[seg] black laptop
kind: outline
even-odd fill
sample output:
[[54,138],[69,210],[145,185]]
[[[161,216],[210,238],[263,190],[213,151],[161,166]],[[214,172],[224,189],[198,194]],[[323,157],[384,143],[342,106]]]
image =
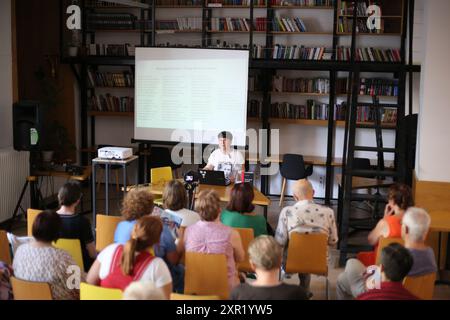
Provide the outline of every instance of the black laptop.
[[224,172],[222,171],[201,170],[199,170],[200,178],[200,184],[215,185],[222,186],[226,186],[230,184],[230,180],[225,178]]

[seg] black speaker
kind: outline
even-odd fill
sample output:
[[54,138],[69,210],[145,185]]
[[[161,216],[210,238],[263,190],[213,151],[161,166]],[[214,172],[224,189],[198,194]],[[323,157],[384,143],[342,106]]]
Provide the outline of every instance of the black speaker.
[[21,101],[13,104],[13,141],[14,149],[18,151],[39,151],[42,144],[43,134],[43,124],[44,120],[43,115],[43,109],[39,102],[33,101]]

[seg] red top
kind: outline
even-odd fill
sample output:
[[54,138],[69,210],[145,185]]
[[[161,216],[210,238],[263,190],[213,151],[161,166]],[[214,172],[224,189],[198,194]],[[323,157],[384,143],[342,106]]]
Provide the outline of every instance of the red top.
[[123,291],[131,282],[139,280],[142,276],[147,267],[152,261],[155,257],[148,252],[141,252],[136,256],[134,266],[131,275],[125,275],[122,270],[120,264],[123,252],[123,245],[119,245],[115,250],[111,264],[110,271],[107,277],[100,282],[100,287],[113,288],[117,288]]
[[416,296],[412,295],[408,290],[404,288],[401,282],[381,282],[381,289],[372,289],[358,296],[356,300],[420,300]]

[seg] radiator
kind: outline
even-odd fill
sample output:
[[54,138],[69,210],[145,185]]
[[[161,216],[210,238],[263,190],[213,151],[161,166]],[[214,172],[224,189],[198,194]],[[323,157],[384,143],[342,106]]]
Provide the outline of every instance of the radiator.
[[[0,149],[0,223],[11,218],[27,176],[29,175],[29,152],[24,151],[20,152],[15,151],[11,148],[6,148],[4,149]],[[27,190],[22,201],[22,207],[25,209],[29,207],[29,187]]]

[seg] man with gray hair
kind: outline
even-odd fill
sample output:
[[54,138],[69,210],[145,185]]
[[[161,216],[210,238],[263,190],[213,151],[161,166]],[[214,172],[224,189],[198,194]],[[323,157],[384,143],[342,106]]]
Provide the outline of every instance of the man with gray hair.
[[[415,207],[410,207],[405,213],[402,219],[402,237],[406,247],[413,258],[413,265],[407,276],[418,276],[436,272],[437,268],[433,250],[424,243],[427,236],[430,224],[430,217],[427,212],[423,209]],[[365,266],[358,259],[349,259],[346,264],[345,271],[338,276],[336,288],[337,292],[337,298],[340,300],[354,298],[367,291],[365,280],[367,275]]]
[[257,279],[250,284],[246,283],[241,284],[234,288],[231,294],[231,300],[306,300],[307,296],[305,290],[301,287],[294,285],[289,285],[279,281],[279,274],[282,258],[282,249],[272,236],[263,235],[254,239],[250,244],[248,250],[249,258],[251,267],[255,271]]
[[[283,209],[280,214],[275,236],[276,241],[287,250],[290,235],[294,232],[305,234],[316,233],[324,233],[328,235],[328,244],[333,247],[338,241],[337,229],[334,216],[334,212],[331,208],[314,203],[313,198],[314,194],[314,190],[310,182],[304,178],[295,182],[293,189],[293,196],[296,202],[293,206],[288,206]],[[300,285],[309,291],[310,281],[310,274],[299,274],[300,281]]]

